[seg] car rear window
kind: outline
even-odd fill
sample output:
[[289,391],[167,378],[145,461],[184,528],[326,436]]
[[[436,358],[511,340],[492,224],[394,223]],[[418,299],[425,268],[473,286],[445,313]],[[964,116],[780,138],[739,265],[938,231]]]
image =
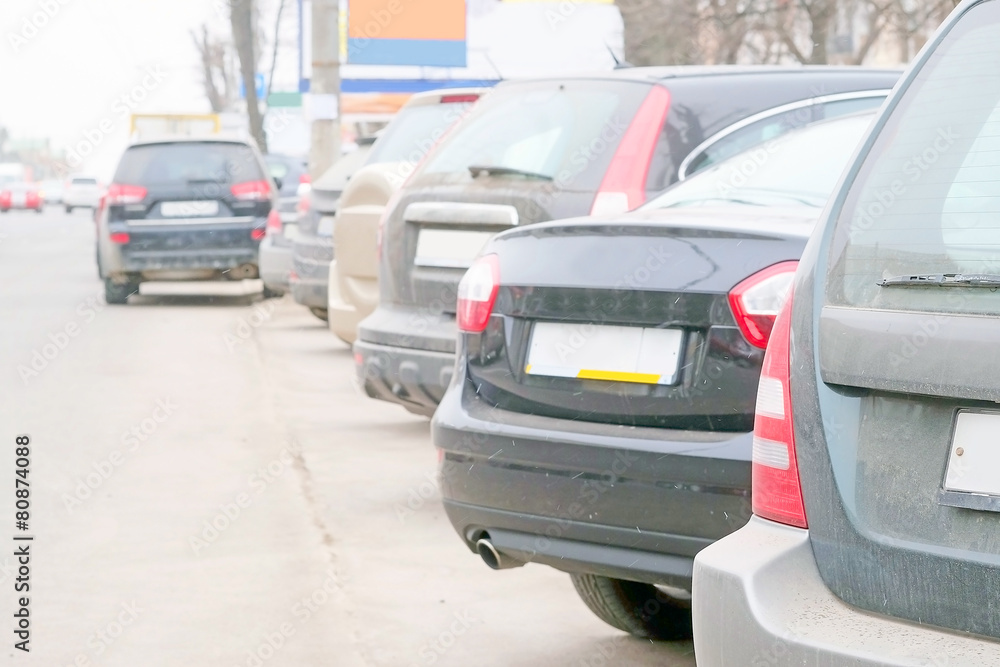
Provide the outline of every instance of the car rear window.
[[444,174],[469,176],[469,166],[495,167],[540,174],[551,178],[566,189],[593,190],[597,188],[621,138],[650,88],[647,84],[605,80],[570,80],[499,86],[481,101],[464,122],[451,133],[420,169],[419,174]]
[[71,184],[76,185],[97,185],[96,179],[90,178],[75,178],[71,180]]
[[473,103],[435,103],[404,107],[387,127],[374,144],[367,160],[368,164],[410,161],[415,164],[421,160],[454,123],[465,115]]
[[264,179],[260,166],[252,150],[248,146],[235,143],[211,142],[186,142],[180,143],[140,145],[129,148],[123,156],[115,175],[114,182],[144,185],[185,185],[195,182],[233,183]]
[[859,172],[838,219],[828,284],[828,301],[836,305],[893,310],[1000,314],[1000,302],[992,289],[907,289],[879,287],[878,282],[887,278],[923,274],[1000,274],[1000,73],[1000,2],[988,2],[972,8],[964,20],[958,22],[918,73],[887,120]]

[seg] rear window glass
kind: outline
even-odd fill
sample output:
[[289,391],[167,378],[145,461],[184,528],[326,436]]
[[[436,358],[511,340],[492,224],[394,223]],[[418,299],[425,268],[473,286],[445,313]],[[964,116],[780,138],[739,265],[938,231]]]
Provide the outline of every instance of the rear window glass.
[[541,175],[552,179],[561,187],[591,190],[597,188],[621,138],[649,89],[647,85],[627,82],[572,80],[561,82],[543,82],[499,87],[488,95],[470,115],[423,164],[420,174],[445,174],[470,177],[469,166],[499,168]]
[[892,310],[1000,313],[1000,302],[993,290],[981,289],[888,288],[877,285],[882,279],[921,274],[1000,274],[1000,69],[1000,2],[987,2],[972,9],[950,32],[918,74],[887,121],[861,169],[838,220],[828,286],[828,301],[841,305]]
[[97,183],[96,179],[90,178],[75,178],[70,182],[74,185],[96,185]]
[[128,149],[124,155],[115,174],[115,182],[146,185],[183,185],[208,182],[231,183],[259,180],[264,178],[254,153],[248,146],[231,143],[193,142],[189,143],[138,145]]
[[383,132],[373,146],[367,162],[369,164],[407,161],[416,164],[420,161],[450,128],[453,124],[467,113],[473,103],[448,103],[446,104],[430,104],[408,107],[404,107]]

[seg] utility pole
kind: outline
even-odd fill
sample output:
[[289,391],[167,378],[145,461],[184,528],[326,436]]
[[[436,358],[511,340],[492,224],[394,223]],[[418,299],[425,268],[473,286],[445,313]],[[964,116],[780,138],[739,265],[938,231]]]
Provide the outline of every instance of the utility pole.
[[341,156],[340,113],[340,61],[339,0],[312,0],[312,72],[310,82],[310,89],[312,116],[309,163],[310,173],[313,179],[317,179]]

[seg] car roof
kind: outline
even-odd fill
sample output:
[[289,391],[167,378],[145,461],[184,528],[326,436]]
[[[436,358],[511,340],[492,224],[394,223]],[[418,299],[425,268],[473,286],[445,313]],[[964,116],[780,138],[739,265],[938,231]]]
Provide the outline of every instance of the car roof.
[[890,74],[901,75],[903,68],[877,68],[857,66],[831,66],[821,65],[781,66],[757,65],[753,66],[731,65],[714,65],[710,66],[657,66],[621,68],[599,72],[509,80],[501,82],[499,86],[507,86],[525,82],[569,80],[590,80],[631,81],[643,83],[654,83],[674,80],[730,76],[793,77],[805,75],[814,77],[819,75],[842,76],[846,74],[883,77]]

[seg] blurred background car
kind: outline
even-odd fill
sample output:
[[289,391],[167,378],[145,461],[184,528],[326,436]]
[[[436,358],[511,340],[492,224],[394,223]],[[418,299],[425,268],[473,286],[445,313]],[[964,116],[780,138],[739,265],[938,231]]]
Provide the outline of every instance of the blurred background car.
[[138,292],[140,283],[146,280],[238,280],[258,277],[258,245],[265,235],[267,220],[278,218],[277,189],[259,152],[249,140],[213,138],[204,140],[165,140],[134,143],[123,154],[98,215],[98,262],[100,275],[104,278],[106,303],[125,304],[129,295]]
[[505,232],[494,238],[460,283],[458,302],[458,374],[433,418],[433,439],[442,452],[441,489],[447,514],[466,545],[494,569],[539,562],[570,573],[579,596],[596,615],[618,629],[643,637],[670,639],[689,636],[692,560],[700,549],[740,527],[748,518],[754,399],[770,327],[788,289],[805,241],[874,114],[866,112],[809,125],[735,156],[682,182],[636,211],[624,215],[551,222]]
[[406,114],[404,121],[390,124],[376,144],[368,165],[355,174],[342,193],[333,224],[333,245],[335,252],[329,266],[328,281],[329,326],[332,332],[347,343],[354,343],[359,322],[373,312],[378,302],[378,267],[377,246],[378,226],[391,199],[425,156],[472,107],[486,91],[482,89],[451,89],[415,95],[401,112]]
[[[563,217],[620,213],[636,207],[677,180],[686,155],[740,120],[755,118],[752,125],[713,144],[715,151],[724,152],[727,139],[740,147],[754,133],[764,140],[816,119],[879,106],[900,72],[862,68],[785,68],[679,67],[622,69],[596,76],[501,82],[427,159],[397,196],[383,223],[379,307],[359,325],[355,350],[359,380],[370,397],[397,403],[416,414],[432,415],[450,381],[454,366],[456,287],[464,271],[491,236],[505,229]],[[823,102],[826,96],[859,92],[853,97]],[[771,122],[758,115],[775,109]]]
[[267,296],[275,296],[283,294],[289,290],[288,276],[291,270],[291,239],[294,235],[300,205],[308,194],[311,187],[307,160],[302,157],[278,154],[266,154],[265,161],[279,191],[278,208],[279,216],[269,228],[267,234],[260,244],[260,271]]
[[[414,94],[379,135],[366,159],[358,167],[378,164],[397,163],[397,167],[381,171],[388,178],[395,172],[404,176],[391,179],[394,188],[398,188],[422,157],[480,95],[481,89],[450,89]],[[297,302],[308,307],[313,314],[324,320],[328,320],[330,265],[335,253],[333,235],[342,194],[355,169],[340,177],[326,176],[315,182],[311,196],[309,214],[302,217],[293,249],[292,295]],[[371,242],[370,217],[351,215],[341,236],[347,247],[347,253],[362,253],[370,260],[376,253],[375,244]],[[346,305],[337,308],[341,316],[336,331],[350,332],[356,321],[349,311],[354,301],[338,301]],[[356,292],[350,283],[352,277],[345,279],[346,289],[337,292],[366,305],[364,285]],[[346,269],[359,271],[358,282],[371,281],[371,262],[348,265]]]
[[916,61],[886,106],[814,235],[794,281],[791,298],[774,325],[758,389],[752,464],[752,520],[743,528],[699,553],[694,570],[695,647],[699,666],[733,665],[733,656],[781,656],[780,665],[914,665],[930,662],[967,665],[1000,665],[1000,617],[995,612],[995,592],[1000,576],[1000,478],[997,474],[1000,380],[997,346],[1000,239],[994,210],[1000,203],[996,165],[1000,164],[1000,80],[995,69],[1000,52],[1000,1],[963,2]]
[[63,197],[63,193],[65,189],[65,183],[57,179],[43,180],[38,184],[41,191],[42,197],[45,204],[57,205],[62,204]]
[[3,185],[0,191],[0,212],[5,213],[11,210],[33,210],[38,213],[42,213],[44,209],[44,202],[38,184],[21,182],[11,182]]
[[101,195],[101,191],[97,178],[85,176],[77,176],[70,179],[63,193],[63,203],[66,213],[71,213],[76,208],[82,208],[97,209]]

